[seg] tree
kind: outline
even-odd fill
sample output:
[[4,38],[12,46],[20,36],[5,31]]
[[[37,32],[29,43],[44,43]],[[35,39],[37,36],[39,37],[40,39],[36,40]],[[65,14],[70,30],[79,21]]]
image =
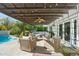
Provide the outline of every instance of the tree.
[[14,25],[15,26],[12,26],[11,30],[11,34],[18,34],[18,36],[20,32],[20,28],[18,26]]
[[1,27],[0,25],[0,30],[7,30],[7,27],[3,25]]
[[7,18],[2,19],[4,20],[4,23],[1,24],[3,25],[8,29],[6,30],[10,30],[9,19]]

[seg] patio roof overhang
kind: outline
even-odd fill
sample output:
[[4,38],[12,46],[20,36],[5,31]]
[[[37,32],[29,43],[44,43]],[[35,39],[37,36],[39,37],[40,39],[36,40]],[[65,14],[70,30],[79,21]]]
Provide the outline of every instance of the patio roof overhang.
[[39,17],[46,20],[46,22],[42,23],[39,24],[48,24],[57,19],[60,19],[58,18],[63,16],[63,14],[68,14],[68,11],[71,9],[77,9],[77,3],[0,3],[0,12],[2,12],[12,17],[25,22],[31,24],[37,24],[39,23],[35,23],[34,20],[35,20]]

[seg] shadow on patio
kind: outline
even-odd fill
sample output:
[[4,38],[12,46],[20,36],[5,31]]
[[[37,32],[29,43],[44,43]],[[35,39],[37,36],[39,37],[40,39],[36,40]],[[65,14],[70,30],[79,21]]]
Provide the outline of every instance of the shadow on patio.
[[35,46],[37,47],[32,51],[33,55],[51,55],[51,54],[47,49],[46,47],[39,46]]

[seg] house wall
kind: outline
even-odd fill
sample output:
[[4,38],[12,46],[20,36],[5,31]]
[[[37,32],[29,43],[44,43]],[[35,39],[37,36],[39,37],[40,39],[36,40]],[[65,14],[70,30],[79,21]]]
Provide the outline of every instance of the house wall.
[[[63,24],[62,27],[63,25],[62,31],[63,29],[63,33],[62,36],[64,37],[61,39],[65,41],[64,36],[64,23],[69,22],[70,22],[70,41],[69,43],[68,41],[69,45],[76,47],[79,47],[79,5],[77,5],[77,9],[69,10],[69,13],[68,14],[64,14],[63,17],[60,18],[52,22],[51,25],[49,23],[48,27],[50,32],[50,27],[52,27],[52,31],[55,33],[55,37],[59,37],[59,25],[62,24]],[[74,35],[74,23],[75,19],[77,21],[76,26],[77,30],[76,28],[76,44],[74,44],[74,38],[75,40]]]

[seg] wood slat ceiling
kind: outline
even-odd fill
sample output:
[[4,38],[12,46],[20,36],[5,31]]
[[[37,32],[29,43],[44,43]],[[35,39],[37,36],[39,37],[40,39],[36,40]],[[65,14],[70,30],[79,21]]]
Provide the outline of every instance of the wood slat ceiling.
[[23,21],[27,23],[33,24],[37,24],[39,23],[34,23],[34,22],[38,17],[42,17],[41,18],[46,20],[46,22],[40,24],[48,24],[53,21],[57,19],[58,19],[58,18],[63,16],[63,14],[68,14],[68,11],[71,9],[76,9],[77,7],[77,3],[0,3],[0,12],[2,12],[6,14],[19,20]]

